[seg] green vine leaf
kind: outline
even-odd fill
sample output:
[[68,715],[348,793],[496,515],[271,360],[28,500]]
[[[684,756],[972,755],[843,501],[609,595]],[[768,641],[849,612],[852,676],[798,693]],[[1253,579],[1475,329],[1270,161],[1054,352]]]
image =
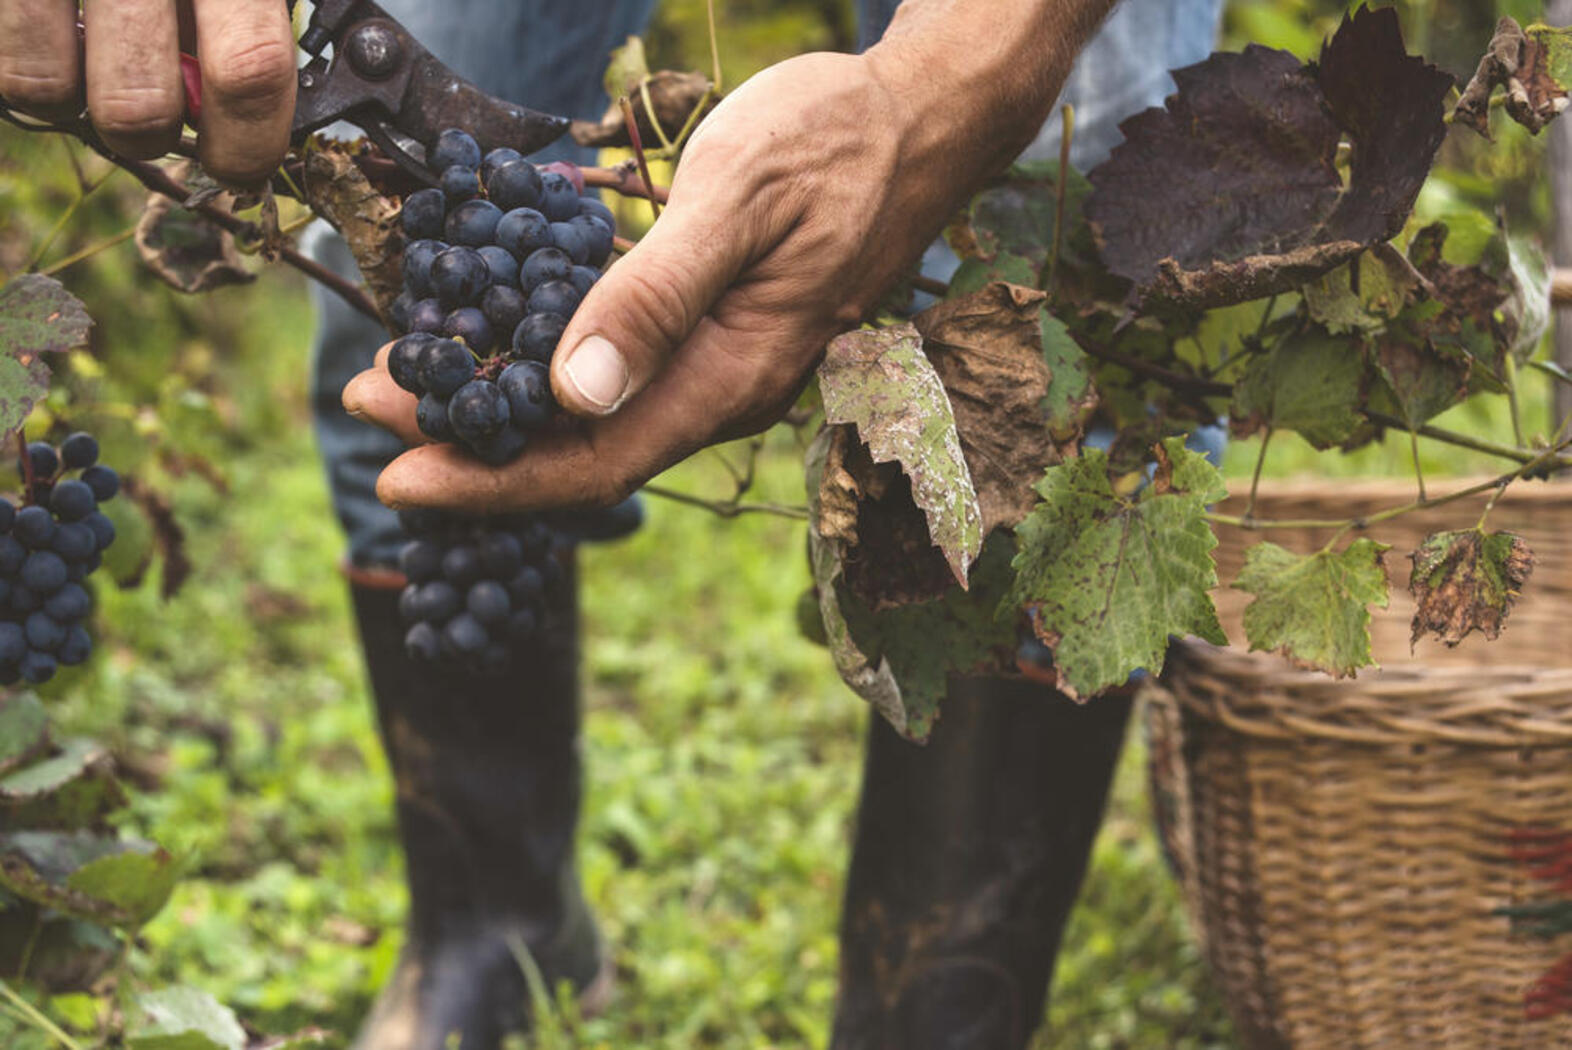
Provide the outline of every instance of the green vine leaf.
[[0,835],[0,886],[28,900],[80,918],[124,928],[138,928],[160,910],[174,888],[180,872],[173,856],[147,842],[116,840],[87,832],[17,831]]
[[1491,641],[1499,636],[1511,609],[1534,568],[1535,556],[1525,541],[1515,534],[1499,531],[1486,533],[1480,528],[1432,533],[1411,556],[1413,566],[1409,587],[1417,605],[1412,624],[1411,646],[1426,634],[1433,634],[1451,648],[1476,629]]
[[1353,260],[1305,285],[1302,290],[1307,314],[1333,334],[1357,332],[1378,332],[1399,315],[1418,285],[1414,271],[1387,256],[1366,250]]
[[1055,649],[1055,668],[1062,691],[1079,700],[1124,682],[1137,669],[1160,672],[1171,636],[1193,634],[1218,644],[1227,643],[1208,592],[1218,582],[1212,553],[1217,541],[1205,516],[1207,505],[1227,495],[1222,476],[1199,454],[1186,450],[1182,439],[1172,438],[1157,445],[1157,474],[1136,496],[1118,496],[1109,480],[1106,454],[1087,448],[1078,460],[1050,468],[1037,488],[1043,501],[1017,530],[1016,581],[999,615],[1012,621],[1017,610],[1026,608],[1041,639]]
[[983,517],[956,425],[956,420],[942,382],[923,352],[923,337],[910,322],[886,328],[857,330],[838,337],[830,343],[817,374],[828,423],[853,424],[875,463],[897,463],[910,482],[911,498],[925,515],[932,543],[940,549],[956,580],[966,587],[969,567],[982,547]]
[[1347,441],[1361,424],[1361,389],[1366,369],[1363,355],[1354,339],[1314,329],[1281,337],[1270,351],[1254,358],[1237,384],[1231,413],[1233,433],[1242,437],[1265,428],[1294,430],[1316,448],[1326,449]]
[[0,290],[0,434],[21,426],[35,403],[49,390],[50,372],[41,355],[66,352],[85,346],[92,322],[83,304],[52,277],[26,273],[14,278]]
[[1361,537],[1340,552],[1325,550],[1304,557],[1266,541],[1251,548],[1234,587],[1256,596],[1244,611],[1243,622],[1251,650],[1280,651],[1297,666],[1321,670],[1340,678],[1354,675],[1359,668],[1371,665],[1368,605],[1388,606],[1388,579],[1382,556],[1389,546]]
[[47,714],[35,694],[27,692],[13,695],[0,702],[0,776],[4,776],[44,751],[49,743]]
[[246,1033],[233,1013],[208,993],[191,987],[175,986],[141,994],[137,997],[126,1044],[128,1050],[244,1050],[247,1043]]

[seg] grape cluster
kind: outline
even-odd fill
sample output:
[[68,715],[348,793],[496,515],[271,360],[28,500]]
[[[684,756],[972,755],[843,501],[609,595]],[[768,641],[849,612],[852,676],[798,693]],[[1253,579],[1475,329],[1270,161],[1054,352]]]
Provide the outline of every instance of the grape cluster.
[[536,519],[486,519],[436,511],[402,512],[402,527],[414,538],[401,550],[400,565],[408,581],[400,597],[399,610],[408,628],[404,642],[410,657],[418,661],[449,660],[479,672],[494,672],[507,666],[513,647],[530,639],[545,622],[551,598],[562,583],[562,569],[552,553],[553,533]]
[[115,539],[115,527],[98,505],[116,496],[120,486],[115,470],[97,463],[100,447],[91,435],[77,431],[65,439],[58,449],[44,441],[26,446],[26,462],[18,465],[27,493],[20,507],[8,499],[0,499],[0,684],[9,685],[21,680],[37,684],[51,679],[58,667],[82,664],[91,655],[92,641],[85,624],[93,604],[85,580],[102,562],[102,553]]
[[407,240],[403,261],[404,290],[391,306],[391,319],[403,335],[391,350],[387,366],[395,382],[418,397],[417,418],[421,430],[435,441],[456,442],[493,466],[510,461],[527,445],[528,435],[546,426],[557,412],[549,384],[549,363],[570,317],[596,280],[612,249],[614,222],[611,211],[596,198],[581,196],[574,181],[553,166],[538,168],[512,149],[498,148],[482,157],[478,143],[464,131],[444,130],[427,153],[441,175],[441,187],[418,190],[403,200],[402,221]]

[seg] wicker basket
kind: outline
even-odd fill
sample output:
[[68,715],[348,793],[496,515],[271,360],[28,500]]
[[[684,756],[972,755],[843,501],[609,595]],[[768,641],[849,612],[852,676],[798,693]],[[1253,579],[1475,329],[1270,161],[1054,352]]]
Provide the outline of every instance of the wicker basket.
[[[1538,567],[1498,641],[1470,638],[1455,650],[1425,641],[1410,655],[1406,557],[1428,531],[1474,520],[1482,505],[1458,505],[1392,520],[1371,535],[1392,545],[1393,603],[1372,623],[1375,652],[1385,669],[1343,681],[1292,669],[1279,657],[1189,643],[1176,646],[1162,684],[1148,691],[1152,781],[1160,831],[1243,1044],[1253,1050],[1500,1050],[1572,1046],[1572,1014],[1528,1009],[1537,982],[1572,951],[1572,933],[1546,940],[1516,931],[1499,909],[1572,896],[1539,879],[1522,855],[1527,835],[1572,831],[1572,583],[1572,489],[1538,485],[1508,493],[1492,514],[1491,526],[1520,532],[1539,555]],[[1411,489],[1384,484],[1321,485],[1266,488],[1257,507],[1264,518],[1328,517],[1379,509],[1412,498]],[[1222,535],[1220,577],[1232,581],[1247,547],[1260,536]],[[1243,644],[1239,618],[1248,596],[1220,591],[1218,603],[1231,639]],[[1328,536],[1275,534],[1270,539],[1296,550],[1312,550]]]

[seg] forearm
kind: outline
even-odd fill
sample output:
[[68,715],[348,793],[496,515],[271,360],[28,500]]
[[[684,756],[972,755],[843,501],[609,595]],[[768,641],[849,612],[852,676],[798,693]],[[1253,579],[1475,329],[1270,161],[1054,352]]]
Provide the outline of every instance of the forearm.
[[923,141],[911,144],[962,180],[984,177],[1005,167],[1030,143],[1045,120],[1077,55],[1116,0],[904,0],[881,41],[866,53],[874,69],[904,111],[917,116],[906,126]]

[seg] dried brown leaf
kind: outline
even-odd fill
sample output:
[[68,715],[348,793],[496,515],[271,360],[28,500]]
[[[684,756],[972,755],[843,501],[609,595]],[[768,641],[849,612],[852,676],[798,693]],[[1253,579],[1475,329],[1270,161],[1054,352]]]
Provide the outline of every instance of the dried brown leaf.
[[231,234],[197,213],[190,211],[160,194],[150,194],[135,230],[134,239],[142,259],[152,272],[171,287],[186,293],[197,293],[230,285],[249,283],[256,275],[246,269]]
[[322,145],[307,155],[304,172],[304,191],[309,205],[344,237],[366,283],[384,316],[403,286],[402,255],[404,240],[400,224],[400,204],[375,189],[350,152],[342,145],[323,140]]
[[1410,557],[1414,563],[1409,587],[1417,605],[1412,623],[1411,646],[1426,634],[1432,634],[1453,648],[1476,629],[1491,641],[1499,636],[1512,607],[1535,566],[1535,555],[1522,538],[1507,532],[1490,532],[1476,528],[1432,534]]
[[[687,124],[695,109],[703,104],[699,122],[719,103],[719,97],[712,94],[706,99],[712,85],[708,77],[702,73],[661,70],[650,75],[644,83],[649,95],[650,107],[644,104],[643,93],[636,84],[626,94],[632,104],[641,141],[647,149],[659,145],[660,141],[650,117],[649,108],[653,109],[666,138],[673,141]],[[601,148],[630,146],[622,109],[613,95],[613,102],[599,122],[575,120],[570,127],[570,135],[579,145]]]

